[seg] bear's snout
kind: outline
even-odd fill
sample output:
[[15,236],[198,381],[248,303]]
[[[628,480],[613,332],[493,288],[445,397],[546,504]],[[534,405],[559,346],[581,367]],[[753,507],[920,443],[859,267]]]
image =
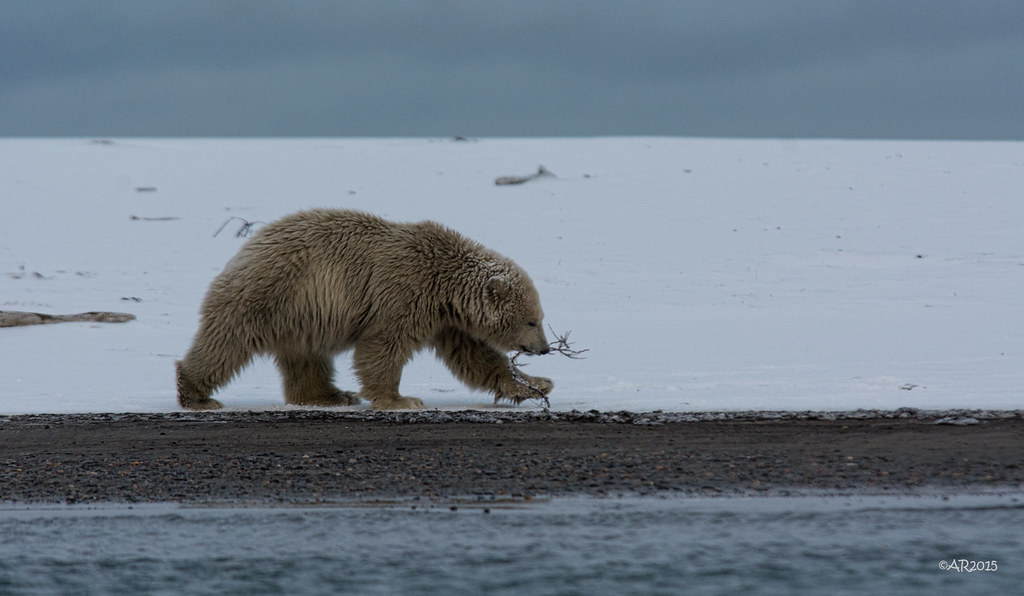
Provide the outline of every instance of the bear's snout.
[[526,332],[519,337],[519,348],[522,352],[533,355],[542,355],[550,353],[550,347],[543,331],[538,325],[530,324]]

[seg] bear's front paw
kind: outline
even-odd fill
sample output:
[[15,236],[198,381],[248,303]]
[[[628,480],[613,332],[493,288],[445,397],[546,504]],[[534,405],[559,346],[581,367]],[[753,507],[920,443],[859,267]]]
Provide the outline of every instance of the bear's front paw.
[[424,408],[424,403],[421,399],[413,397],[400,397],[386,399],[382,398],[372,400],[371,409],[380,411],[383,410],[412,410]]
[[511,386],[497,393],[495,397],[495,404],[497,404],[502,400],[507,400],[513,404],[517,405],[528,399],[539,399],[543,398],[552,390],[554,385],[552,379],[541,377],[535,377],[520,373],[521,380],[514,380]]
[[554,385],[551,379],[543,377],[532,377],[524,375],[524,376],[531,387],[538,390],[546,396],[552,390]]

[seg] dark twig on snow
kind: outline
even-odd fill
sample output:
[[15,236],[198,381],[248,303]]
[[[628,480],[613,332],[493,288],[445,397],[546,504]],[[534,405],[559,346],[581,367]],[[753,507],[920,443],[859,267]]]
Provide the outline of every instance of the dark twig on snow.
[[[545,410],[550,409],[550,403],[546,394],[539,388],[531,384],[519,369],[527,365],[518,359],[526,353],[518,350],[509,360],[509,370],[514,380],[525,387],[536,397],[526,398],[539,400]],[[551,352],[559,353],[571,359],[584,359],[583,354],[589,351],[588,349],[577,350],[573,348],[569,338],[571,330],[560,335],[556,333],[549,326],[549,329],[556,339],[549,344]]]
[[136,221],[172,221],[180,219],[179,217],[171,216],[161,216],[151,217],[131,215],[129,220]]
[[214,237],[218,236],[231,221],[238,220],[243,223],[235,234],[235,237],[249,237],[253,232],[253,227],[257,225],[263,224],[266,222],[256,221],[251,222],[240,217],[236,216],[232,216],[221,225],[214,234]]

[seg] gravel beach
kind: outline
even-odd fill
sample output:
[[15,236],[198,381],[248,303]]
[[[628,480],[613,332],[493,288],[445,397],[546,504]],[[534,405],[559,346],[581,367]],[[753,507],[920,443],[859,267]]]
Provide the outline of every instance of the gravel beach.
[[667,413],[657,412],[392,412],[305,410],[203,413],[0,416],[0,503],[112,503],[175,502],[194,504],[306,504],[414,499],[453,500],[515,500],[550,496],[884,494],[950,494],[1021,491],[1024,487],[1024,411],[911,411]]

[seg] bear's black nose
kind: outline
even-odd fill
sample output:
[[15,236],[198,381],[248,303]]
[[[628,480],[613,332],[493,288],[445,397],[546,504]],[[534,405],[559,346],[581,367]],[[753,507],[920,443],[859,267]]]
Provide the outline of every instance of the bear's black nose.
[[542,355],[548,354],[550,352],[550,348],[548,347],[543,347],[538,353]]

